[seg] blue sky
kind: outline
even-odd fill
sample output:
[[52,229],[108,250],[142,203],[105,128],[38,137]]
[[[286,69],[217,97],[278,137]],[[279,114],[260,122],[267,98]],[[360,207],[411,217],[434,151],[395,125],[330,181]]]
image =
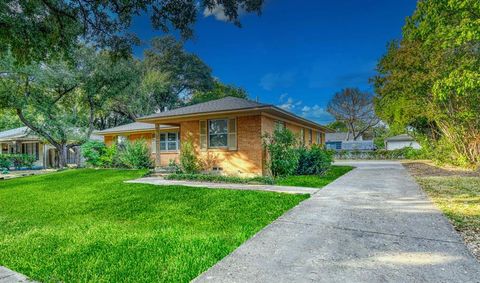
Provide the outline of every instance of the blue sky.
[[[197,55],[212,68],[214,76],[224,82],[245,88],[252,99],[258,97],[260,101],[277,105],[320,123],[327,123],[332,120],[325,110],[326,106],[334,93],[346,87],[358,87],[363,90],[374,91],[367,80],[375,73],[375,64],[385,51],[387,42],[400,37],[405,20],[415,10],[416,0],[355,0],[333,1],[303,0],[267,0],[261,16],[246,14],[241,17],[242,29],[224,21],[221,11],[209,16],[199,15],[195,28],[195,38],[187,42],[186,48]],[[145,41],[161,33],[151,29],[149,18],[140,17],[135,20],[131,30],[136,33]],[[147,45],[134,48],[135,54],[140,57]]]

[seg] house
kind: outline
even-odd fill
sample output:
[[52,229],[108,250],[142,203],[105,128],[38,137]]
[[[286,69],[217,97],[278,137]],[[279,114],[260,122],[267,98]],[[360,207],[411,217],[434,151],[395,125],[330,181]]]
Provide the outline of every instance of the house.
[[373,140],[363,140],[363,136],[361,134],[355,141],[352,135],[347,132],[336,132],[334,133],[326,133],[326,148],[334,150],[374,150],[375,148]]
[[[27,127],[21,127],[0,132],[0,154],[28,154],[34,156],[36,160],[33,165],[36,169],[45,168],[54,168],[58,167],[58,152],[55,147],[46,142]],[[76,165],[80,165],[82,160],[79,147],[75,147],[68,150],[67,153],[67,164]],[[92,136],[94,139],[99,137]]]
[[191,142],[198,157],[205,165],[205,169],[231,175],[254,176],[267,174],[265,165],[266,155],[262,143],[262,135],[273,132],[276,127],[286,128],[297,134],[306,145],[319,144],[325,144],[325,132],[331,132],[328,128],[272,105],[233,97],[228,97],[220,99],[166,111],[139,118],[137,122],[97,132],[98,135],[103,135],[106,144],[121,143],[127,140],[131,141],[142,138],[150,145],[155,161],[156,167],[167,167],[171,161],[178,161],[182,143]]
[[388,150],[392,150],[399,149],[407,147],[411,147],[415,149],[420,149],[421,147],[410,135],[406,134],[403,134],[399,135],[387,138],[384,140],[385,144],[385,149]]

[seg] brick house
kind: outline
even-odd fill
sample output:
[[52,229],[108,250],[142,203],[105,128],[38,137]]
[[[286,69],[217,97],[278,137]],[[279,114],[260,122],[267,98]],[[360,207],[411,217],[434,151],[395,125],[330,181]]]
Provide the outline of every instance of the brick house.
[[104,140],[107,145],[140,139],[144,139],[151,146],[152,154],[157,168],[168,166],[171,160],[178,161],[182,143],[188,141],[192,142],[195,151],[206,166],[206,170],[217,171],[230,175],[252,176],[266,174],[265,161],[265,154],[262,144],[262,135],[273,132],[276,127],[285,127],[297,135],[306,145],[319,144],[325,144],[325,132],[331,132],[328,128],[272,105],[257,102],[233,97],[227,97],[221,99],[179,108],[142,117],[133,123],[100,131],[96,133],[104,136]]

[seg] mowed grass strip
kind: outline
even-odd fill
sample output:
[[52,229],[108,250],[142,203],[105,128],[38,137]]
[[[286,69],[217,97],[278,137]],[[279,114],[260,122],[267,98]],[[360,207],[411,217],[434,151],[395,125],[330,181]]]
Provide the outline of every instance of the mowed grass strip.
[[416,179],[432,200],[443,212],[451,221],[455,227],[462,235],[474,255],[480,260],[480,177],[474,177],[446,176],[444,177],[434,176],[436,177],[417,177]]
[[276,181],[276,185],[292,186],[307,187],[318,188],[322,188],[353,169],[355,168],[351,166],[338,166],[334,165],[323,175],[320,176],[316,175],[302,175],[290,176],[282,178]]
[[139,184],[127,184],[122,181],[141,177],[145,171],[81,169],[4,181],[0,181],[0,264],[42,282],[153,282],[186,282],[194,278],[231,252],[243,242],[308,196],[264,192],[202,189],[177,186],[158,186]]

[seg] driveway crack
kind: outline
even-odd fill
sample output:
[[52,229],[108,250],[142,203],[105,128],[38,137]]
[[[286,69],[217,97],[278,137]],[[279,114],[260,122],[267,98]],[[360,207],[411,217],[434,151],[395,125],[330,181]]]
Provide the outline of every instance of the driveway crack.
[[330,225],[324,225],[294,221],[287,220],[281,219],[276,220],[279,222],[296,224],[310,226],[319,226],[340,230],[351,231],[363,233],[383,235],[392,236],[403,238],[407,238],[425,240],[438,242],[449,243],[464,244],[464,243],[460,241],[456,241],[439,239],[431,238],[401,234],[390,233],[386,232],[382,232],[352,228]]

